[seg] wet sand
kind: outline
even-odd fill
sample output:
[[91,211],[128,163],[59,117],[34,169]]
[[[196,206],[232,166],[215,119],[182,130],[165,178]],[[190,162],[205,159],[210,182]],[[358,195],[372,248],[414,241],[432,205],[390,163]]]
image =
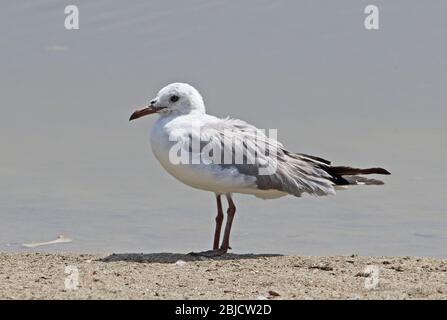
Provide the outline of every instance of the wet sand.
[[[0,253],[0,299],[447,299],[447,259],[418,258],[414,257],[361,257],[357,256],[311,257],[267,255],[243,255],[229,254],[213,260],[194,257],[189,255],[168,253],[95,255],[89,254],[7,253]],[[68,275],[64,273],[67,266],[75,266],[78,271],[79,285],[78,289],[66,289],[65,280]],[[372,276],[364,271],[369,264],[379,268],[379,284],[372,289]]]

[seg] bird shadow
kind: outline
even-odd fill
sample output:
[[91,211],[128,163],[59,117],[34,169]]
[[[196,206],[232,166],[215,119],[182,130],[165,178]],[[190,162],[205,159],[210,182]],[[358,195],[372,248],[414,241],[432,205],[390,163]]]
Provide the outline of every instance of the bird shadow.
[[217,260],[215,261],[224,260],[234,260],[255,259],[279,256],[283,256],[280,254],[240,254],[228,253],[218,257],[208,258],[201,256],[194,255],[190,254],[174,253],[146,253],[148,254],[140,253],[114,253],[104,258],[98,260],[104,262],[114,262],[123,261],[127,262],[150,263],[163,263],[167,264],[174,263],[180,260],[187,262],[188,261],[200,261]]

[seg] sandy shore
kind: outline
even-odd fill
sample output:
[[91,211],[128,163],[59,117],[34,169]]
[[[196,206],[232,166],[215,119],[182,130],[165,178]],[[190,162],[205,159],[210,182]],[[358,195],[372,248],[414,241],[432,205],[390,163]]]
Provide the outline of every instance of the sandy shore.
[[[311,257],[262,255],[240,255],[230,254],[214,260],[200,259],[189,255],[165,253],[155,254],[124,254],[102,255],[79,254],[13,253],[0,253],[0,299],[266,299],[447,299],[447,260],[407,257],[361,257],[355,256]],[[67,266],[75,266],[78,271],[79,285],[78,289],[70,289],[74,282],[68,282],[68,290],[65,286],[66,277],[74,277],[64,273]],[[364,268],[372,264],[379,269],[379,284],[374,287],[374,281]]]

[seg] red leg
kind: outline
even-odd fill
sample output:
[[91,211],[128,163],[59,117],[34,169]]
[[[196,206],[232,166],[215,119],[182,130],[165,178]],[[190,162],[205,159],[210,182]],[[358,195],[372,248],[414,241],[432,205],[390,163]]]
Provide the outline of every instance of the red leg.
[[221,198],[221,195],[217,194],[216,193],[217,211],[217,215],[215,219],[216,223],[215,232],[214,237],[213,250],[217,250],[219,247],[220,237],[222,224],[224,216],[223,213]]
[[228,201],[228,205],[229,205],[227,212],[227,219],[226,224],[223,241],[221,246],[221,250],[225,252],[227,252],[230,246],[229,247],[230,234],[233,220],[236,210],[236,208],[230,194],[226,195]]
[[211,250],[200,252],[192,252],[189,254],[196,256],[201,256],[211,258],[220,256],[226,253],[230,249],[229,242],[231,228],[233,220],[236,210],[236,208],[230,194],[226,195],[229,207],[227,211],[227,220],[223,239],[222,244],[220,248],[218,248],[218,244],[220,239],[221,228],[223,219],[222,203],[221,202],[220,195],[216,196],[217,201],[218,213],[216,217],[216,225],[214,241],[213,246],[213,250]]

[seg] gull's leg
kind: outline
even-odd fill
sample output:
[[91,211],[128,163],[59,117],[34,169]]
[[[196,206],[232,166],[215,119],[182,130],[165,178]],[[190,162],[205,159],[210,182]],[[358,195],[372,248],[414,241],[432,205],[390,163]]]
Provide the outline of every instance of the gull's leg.
[[230,247],[229,244],[230,234],[233,221],[236,210],[236,207],[231,197],[231,193],[226,195],[228,201],[228,205],[229,205],[227,212],[227,218],[223,241],[220,250],[225,252],[226,253]]
[[211,250],[200,252],[191,252],[190,255],[201,256],[211,258],[220,256],[224,254],[230,249],[229,244],[229,240],[232,222],[236,211],[236,208],[230,194],[226,195],[228,201],[229,207],[227,211],[227,220],[225,229],[224,238],[222,244],[220,248],[218,248],[220,237],[221,229],[223,218],[223,213],[221,199],[220,195],[216,195],[218,211],[216,218],[216,227],[214,241],[213,246],[213,250]]
[[213,250],[217,250],[219,247],[220,237],[222,224],[224,216],[223,213],[222,207],[221,196],[220,194],[216,194],[217,210],[217,215],[215,219],[216,223],[215,230],[213,246]]

